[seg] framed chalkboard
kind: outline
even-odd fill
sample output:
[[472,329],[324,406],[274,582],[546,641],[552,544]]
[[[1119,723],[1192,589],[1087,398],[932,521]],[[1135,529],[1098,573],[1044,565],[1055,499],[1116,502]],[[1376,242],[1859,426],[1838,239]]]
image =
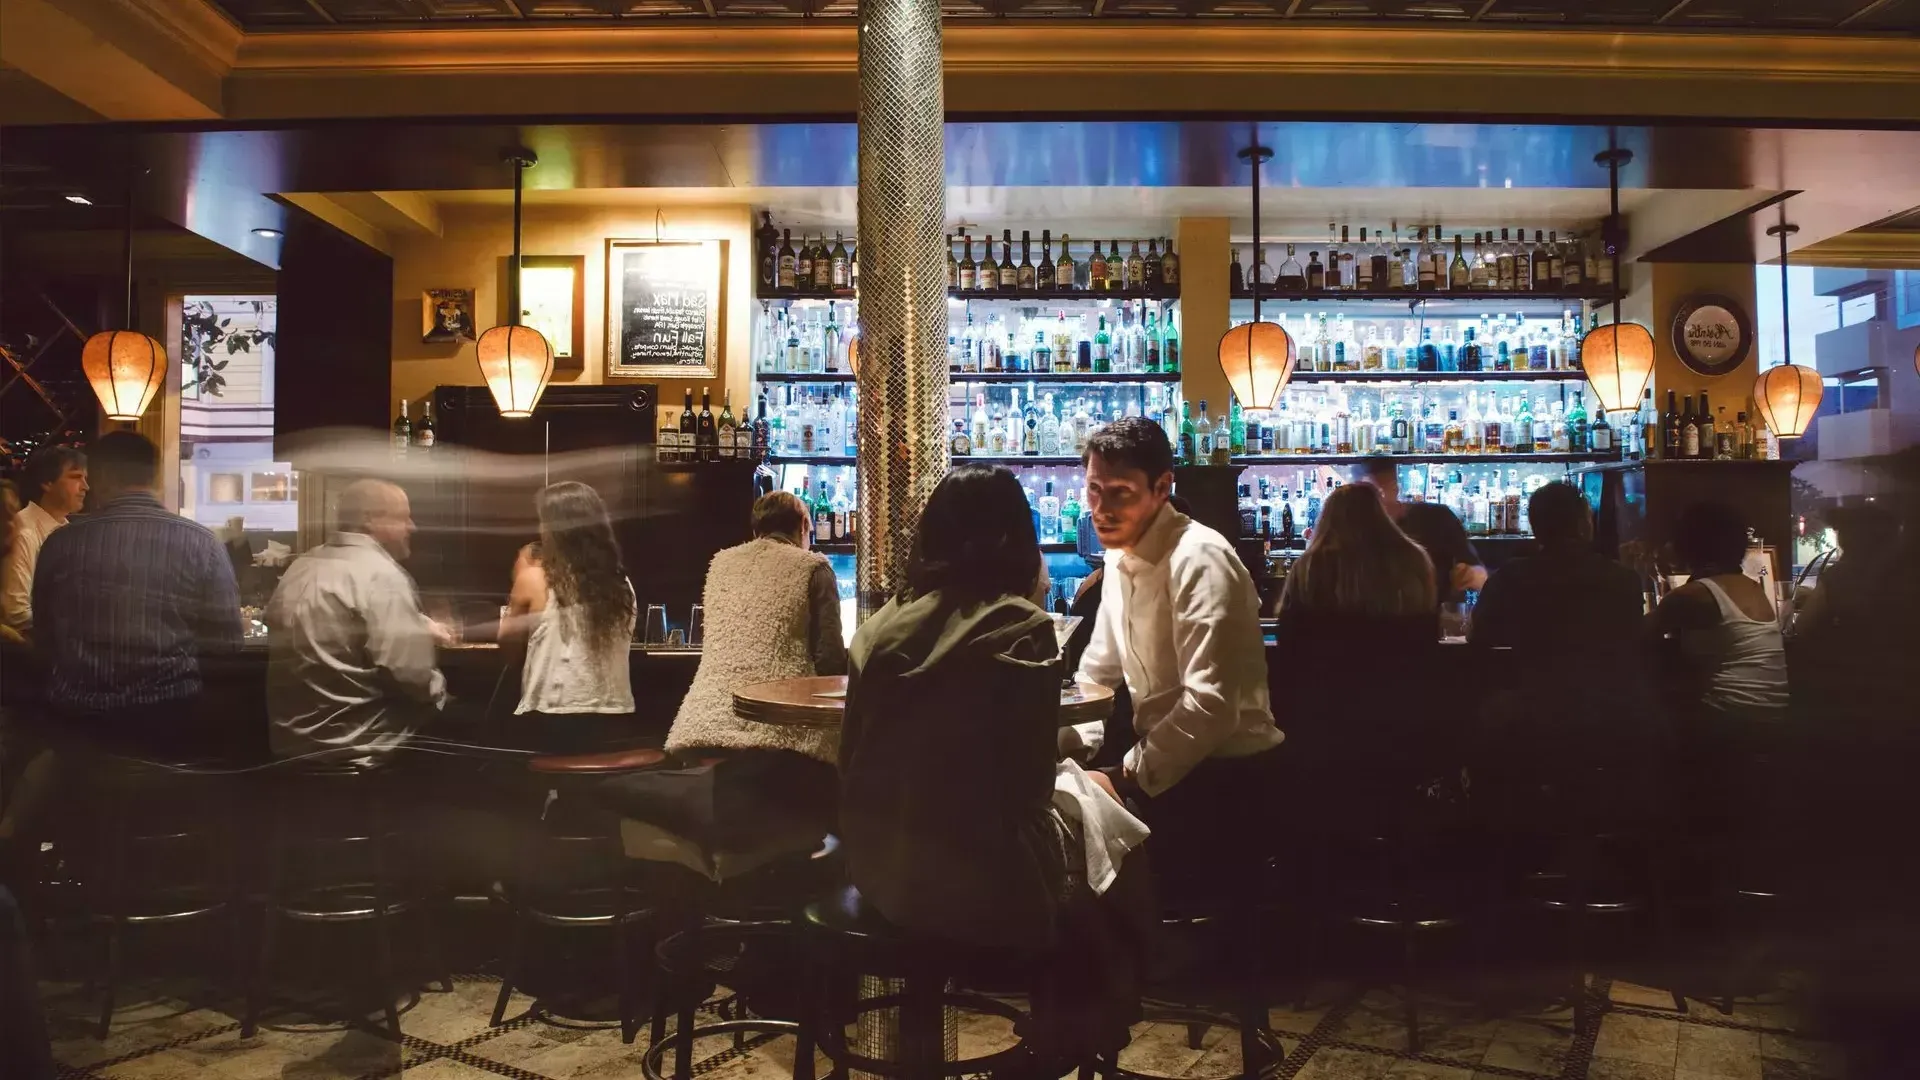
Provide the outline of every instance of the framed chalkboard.
[[722,248],[720,241],[653,241],[607,240],[608,376],[615,377],[706,379],[717,377]]

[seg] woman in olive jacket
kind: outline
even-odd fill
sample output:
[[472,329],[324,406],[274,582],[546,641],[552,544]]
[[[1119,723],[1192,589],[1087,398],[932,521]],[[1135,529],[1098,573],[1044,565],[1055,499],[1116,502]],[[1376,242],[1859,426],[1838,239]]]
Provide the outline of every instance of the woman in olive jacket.
[[1078,831],[1053,808],[1061,666],[1051,617],[1028,598],[1045,591],[1044,569],[1022,487],[1006,469],[965,466],[950,472],[931,496],[920,521],[903,592],[864,623],[853,641],[841,752],[841,835],[853,880],[867,903],[902,929],[962,943],[1020,950],[1041,959],[1042,984],[1033,997],[1043,1055],[1117,1051],[1137,1010],[1136,934],[1084,881],[1086,863]]

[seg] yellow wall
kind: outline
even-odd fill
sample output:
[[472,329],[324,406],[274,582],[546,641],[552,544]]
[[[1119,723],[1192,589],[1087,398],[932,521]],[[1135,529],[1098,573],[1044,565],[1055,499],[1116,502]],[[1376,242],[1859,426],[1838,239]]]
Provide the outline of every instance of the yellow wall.
[[[585,298],[582,337],[585,370],[556,374],[554,385],[606,383],[607,318],[606,243],[607,239],[723,240],[723,293],[719,315],[719,378],[711,383],[716,410],[726,388],[733,392],[736,411],[746,407],[751,366],[752,272],[752,213],[744,204],[706,207],[623,205],[616,207],[528,207],[523,214],[523,252],[527,256],[579,255],[585,257]],[[477,328],[481,333],[504,318],[502,260],[511,253],[511,212],[507,206],[461,206],[442,209],[443,235],[407,237],[394,244],[391,415],[397,415],[400,400],[417,402],[438,385],[481,385],[472,342],[455,345],[422,344],[420,337],[422,292],[432,288],[474,288]],[[659,382],[662,401],[677,408],[684,388],[692,386],[698,397],[700,382],[618,379],[622,382]]]
[[1229,220],[1224,218],[1182,218],[1177,225],[1177,248],[1181,257],[1181,289],[1180,322],[1182,350],[1182,400],[1191,403],[1197,416],[1199,401],[1207,400],[1212,417],[1225,417],[1230,409],[1229,383],[1218,359],[1218,342],[1229,327],[1229,265],[1231,258]]
[[1742,364],[1731,373],[1715,378],[1704,377],[1689,369],[1679,358],[1672,344],[1671,325],[1678,307],[1688,299],[1700,293],[1716,293],[1732,299],[1756,321],[1754,267],[1750,264],[1699,264],[1661,263],[1632,265],[1628,279],[1631,290],[1622,307],[1623,318],[1643,324],[1652,332],[1656,350],[1652,386],[1658,408],[1664,409],[1668,389],[1675,391],[1677,401],[1706,390],[1711,407],[1726,406],[1729,417],[1746,409],[1758,371],[1758,338]]

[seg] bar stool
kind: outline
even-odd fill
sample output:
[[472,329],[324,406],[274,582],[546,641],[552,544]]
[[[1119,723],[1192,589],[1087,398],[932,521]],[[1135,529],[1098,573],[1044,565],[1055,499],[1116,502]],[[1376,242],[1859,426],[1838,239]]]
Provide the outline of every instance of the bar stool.
[[[390,1037],[399,1042],[401,1033],[394,997],[394,921],[415,912],[423,946],[444,992],[452,992],[452,981],[439,944],[431,890],[411,878],[409,869],[419,862],[398,852],[403,837],[389,821],[390,786],[398,781],[388,765],[288,765],[268,772],[275,781],[264,879],[260,893],[261,923],[242,1022],[242,1037],[255,1033],[280,922],[329,926],[367,924],[373,932],[375,949],[374,974]],[[320,872],[290,883],[288,869],[298,851],[300,868]],[[341,859],[356,852],[366,855],[360,866],[340,866]],[[307,820],[296,820],[297,812],[305,812]]]
[[[792,978],[794,966],[804,966],[804,954],[795,921],[809,899],[825,892],[824,882],[840,877],[838,838],[829,836],[809,849],[796,849],[777,840],[761,851],[728,853],[706,860],[716,868],[732,863],[747,868],[735,875],[718,874],[698,899],[697,925],[668,936],[655,951],[663,985],[655,1000],[649,1048],[641,1063],[647,1080],[665,1080],[660,1068],[668,1051],[675,1052],[674,1080],[690,1080],[693,1043],[703,1037],[732,1034],[737,1049],[748,1034],[799,1036],[805,1057],[797,1053],[794,1076],[811,1079],[810,1060],[814,1041],[808,1023],[808,987]],[[695,1027],[695,1012],[712,984],[725,983],[741,1001],[759,1000],[780,990],[797,991],[796,1000],[753,1009],[754,1016],[725,1016],[718,1022]],[[672,1034],[667,1033],[665,1021],[670,1010],[677,1020]],[[755,976],[771,968],[776,977],[758,982]],[[795,1016],[790,1020],[776,1018],[780,1012]]]
[[[662,750],[630,749],[600,754],[532,757],[527,771],[556,785],[543,808],[539,834],[524,845],[515,879],[499,895],[513,912],[514,928],[509,954],[490,1023],[500,1026],[516,984],[524,975],[526,940],[535,927],[569,929],[608,928],[614,933],[620,1030],[624,1042],[632,1043],[637,1029],[632,947],[633,928],[653,920],[655,909],[644,904],[618,829],[579,812],[574,801],[567,798],[570,783],[654,767],[666,759]],[[597,877],[579,878],[583,869],[604,871]]]
[[[892,1080],[932,1080],[984,1073],[998,1073],[1028,1061],[1026,1039],[995,1053],[954,1061],[944,1060],[944,1008],[1008,1019],[1018,1027],[1030,1020],[1026,1013],[1002,1001],[958,988],[968,981],[1027,966],[1029,958],[1014,952],[976,948],[913,935],[890,924],[863,901],[857,890],[848,886],[806,907],[801,925],[820,982],[816,1008],[804,1014],[796,1032],[795,1077],[810,1080],[815,1045],[833,1062],[836,1072],[854,1069]],[[844,1025],[864,1014],[887,1009],[898,1009],[900,1061],[883,1061],[858,1052],[847,1046]],[[857,976],[898,981],[898,991],[847,1003],[852,996],[845,992],[847,981]]]
[[[99,799],[98,829],[89,857],[93,865],[84,873],[84,919],[103,934],[104,974],[96,1038],[109,1034],[123,962],[123,937],[129,929],[238,916],[240,896],[232,830],[235,787],[230,769],[203,761],[155,761],[107,755],[91,776]],[[236,925],[229,923],[230,946],[241,938]]]

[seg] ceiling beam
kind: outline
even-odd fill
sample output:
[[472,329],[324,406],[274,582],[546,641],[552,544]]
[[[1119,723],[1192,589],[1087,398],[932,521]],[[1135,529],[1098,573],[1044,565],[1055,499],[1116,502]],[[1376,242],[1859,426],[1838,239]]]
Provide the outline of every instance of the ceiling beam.
[[393,246],[391,237],[384,231],[352,211],[337,196],[317,193],[282,193],[274,197],[303,211],[384,254],[391,255]]
[[390,237],[399,237],[407,235],[442,236],[444,229],[439,205],[431,196],[411,191],[332,192],[326,196],[341,208]]
[[0,63],[17,69],[108,120],[218,119],[224,112],[224,79],[238,55],[242,32],[202,0],[7,0],[0,4]]

